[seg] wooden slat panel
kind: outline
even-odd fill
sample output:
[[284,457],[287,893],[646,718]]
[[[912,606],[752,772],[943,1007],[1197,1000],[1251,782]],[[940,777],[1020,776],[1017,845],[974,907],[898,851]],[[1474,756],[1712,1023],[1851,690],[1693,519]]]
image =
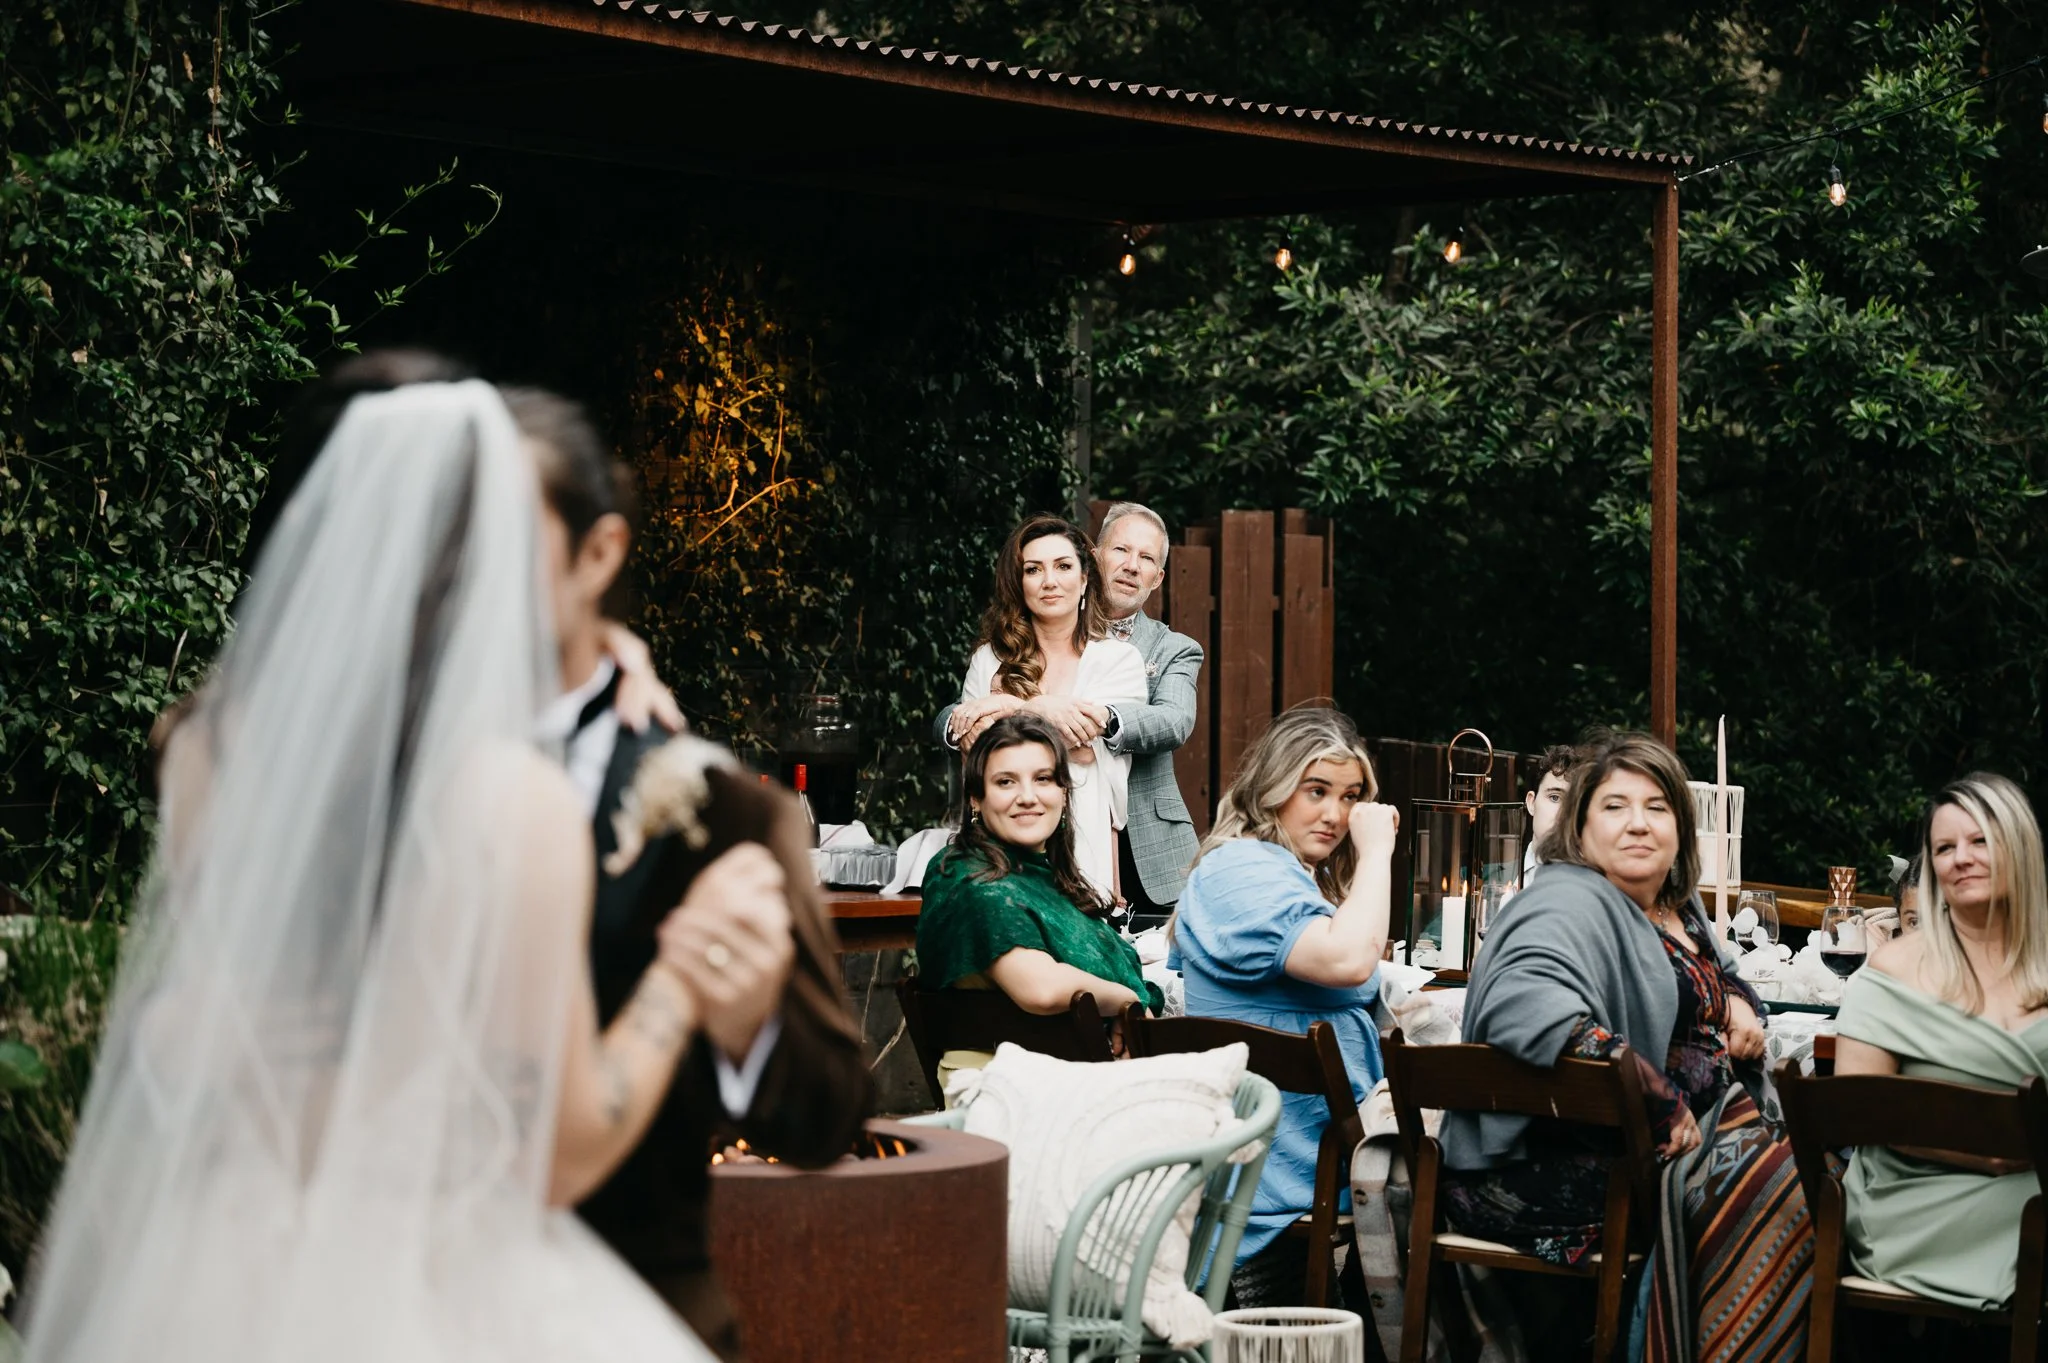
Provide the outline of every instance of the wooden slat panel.
[[1099,540],[1103,519],[1107,511],[1115,503],[1102,499],[1093,499],[1088,504],[1088,514],[1086,524],[1083,526],[1091,541]]
[[1319,663],[1322,692],[1333,697],[1336,693],[1335,676],[1335,641],[1337,600],[1334,581],[1334,522],[1321,520],[1322,557],[1321,585],[1322,601],[1320,614],[1321,632],[1319,643]]
[[1207,834],[1211,825],[1215,795],[1212,760],[1214,751],[1213,734],[1216,714],[1215,679],[1218,673],[1213,646],[1214,634],[1213,552],[1209,547],[1190,544],[1174,547],[1167,556],[1170,614],[1161,617],[1172,629],[1189,637],[1203,648],[1205,661],[1197,683],[1197,710],[1194,731],[1174,756],[1176,778],[1199,837]]
[[1324,543],[1321,537],[1302,534],[1282,535],[1278,649],[1280,660],[1279,706],[1282,710],[1308,699],[1329,697],[1332,689],[1323,654],[1325,632],[1323,614],[1327,602],[1323,582]]
[[1224,511],[1221,520],[1221,556],[1218,588],[1219,677],[1216,770],[1219,785],[1228,785],[1242,756],[1270,723],[1274,702],[1274,601],[1273,586],[1275,514],[1267,511]]

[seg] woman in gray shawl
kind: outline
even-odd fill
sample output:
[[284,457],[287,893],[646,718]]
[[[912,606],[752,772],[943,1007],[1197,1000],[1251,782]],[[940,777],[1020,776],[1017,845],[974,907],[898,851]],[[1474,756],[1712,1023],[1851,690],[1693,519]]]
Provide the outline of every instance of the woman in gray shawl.
[[[1642,734],[1597,738],[1573,774],[1560,818],[1539,854],[1549,865],[1495,922],[1474,964],[1463,1035],[1542,1067],[1568,1057],[1602,1058],[1624,1048],[1638,1066],[1666,1169],[1665,1219],[1654,1256],[1644,1356],[1656,1363],[1696,1359],[1747,1363],[1803,1357],[1813,1235],[1791,1155],[1735,1077],[1736,1061],[1754,1063],[1764,1054],[1760,1003],[1721,954],[1692,888],[1699,878],[1693,812],[1684,766],[1670,749]],[[1452,1112],[1443,1123],[1446,1211],[1456,1229],[1572,1265],[1596,1250],[1608,1163],[1617,1148],[1594,1131],[1556,1122],[1492,1113]]]

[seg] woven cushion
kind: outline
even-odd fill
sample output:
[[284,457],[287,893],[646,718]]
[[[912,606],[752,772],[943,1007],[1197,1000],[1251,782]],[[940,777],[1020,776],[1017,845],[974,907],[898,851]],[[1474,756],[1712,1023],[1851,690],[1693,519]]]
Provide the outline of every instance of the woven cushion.
[[[1000,1141],[1010,1149],[1008,1250],[1010,1304],[1023,1309],[1046,1310],[1058,1244],[1087,1186],[1112,1166],[1151,1151],[1169,1151],[1203,1144],[1234,1119],[1233,1100],[1246,1071],[1248,1049],[1242,1042],[1210,1052],[1177,1054],[1111,1063],[1063,1062],[1005,1042],[985,1070],[962,1074],[949,1090],[948,1101],[966,1104],[965,1131]],[[1200,1189],[1180,1209],[1158,1248],[1144,1291],[1142,1318],[1148,1329],[1182,1348],[1210,1338],[1211,1316],[1203,1299],[1185,1287],[1190,1238]],[[1117,1282],[1119,1304],[1129,1279],[1113,1250],[1082,1237],[1080,1260]],[[1120,1225],[1142,1225],[1146,1216],[1127,1217],[1113,1198],[1106,1208]]]

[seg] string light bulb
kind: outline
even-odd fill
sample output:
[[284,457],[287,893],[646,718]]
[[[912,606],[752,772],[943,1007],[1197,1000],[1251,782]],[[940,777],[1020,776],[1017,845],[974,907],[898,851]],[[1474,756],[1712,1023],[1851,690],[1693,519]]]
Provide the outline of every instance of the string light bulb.
[[1462,241],[1462,225],[1452,235],[1446,243],[1442,252],[1443,258],[1447,264],[1456,264],[1464,257],[1464,247]]
[[1121,250],[1117,263],[1118,272],[1125,277],[1134,275],[1138,267],[1135,243],[1129,233],[1125,233],[1122,239]]
[[1828,183],[1826,194],[1829,201],[1834,207],[1841,207],[1846,203],[1848,192],[1839,167],[1831,163],[1828,169]]
[[2048,92],[2043,92],[2043,101],[2042,127],[2044,134],[2048,134]]
[[1294,263],[1294,255],[1291,249],[1291,235],[1284,235],[1273,254],[1273,262],[1276,267],[1283,272],[1289,271]]

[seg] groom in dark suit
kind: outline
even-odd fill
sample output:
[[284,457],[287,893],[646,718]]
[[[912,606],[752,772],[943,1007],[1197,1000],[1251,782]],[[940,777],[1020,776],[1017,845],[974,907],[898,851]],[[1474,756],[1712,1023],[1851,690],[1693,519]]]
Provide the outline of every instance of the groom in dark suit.
[[[686,980],[702,1004],[703,1024],[647,1137],[579,1212],[727,1363],[741,1356],[733,1314],[707,1258],[709,1156],[730,1140],[802,1167],[829,1164],[852,1149],[871,1095],[859,1031],[844,1008],[834,935],[810,870],[807,831],[792,797],[736,771],[713,770],[703,820],[711,840],[695,850],[674,834],[655,839],[617,876],[601,870],[592,925],[591,956],[600,1020],[609,1023],[656,952],[655,930],[698,876],[720,884],[720,854],[743,841],[764,844],[782,866],[785,884],[777,894],[733,892],[676,928],[688,941]],[[563,743],[568,773],[592,814],[600,866],[619,844],[612,819],[643,755],[667,739],[666,733],[625,730],[613,703],[620,681],[618,666],[602,652],[604,600],[623,566],[630,538],[619,471],[579,408],[549,394],[507,389],[507,403],[538,459],[548,506],[543,535],[558,561],[557,627],[568,691],[542,718],[543,733]]]

